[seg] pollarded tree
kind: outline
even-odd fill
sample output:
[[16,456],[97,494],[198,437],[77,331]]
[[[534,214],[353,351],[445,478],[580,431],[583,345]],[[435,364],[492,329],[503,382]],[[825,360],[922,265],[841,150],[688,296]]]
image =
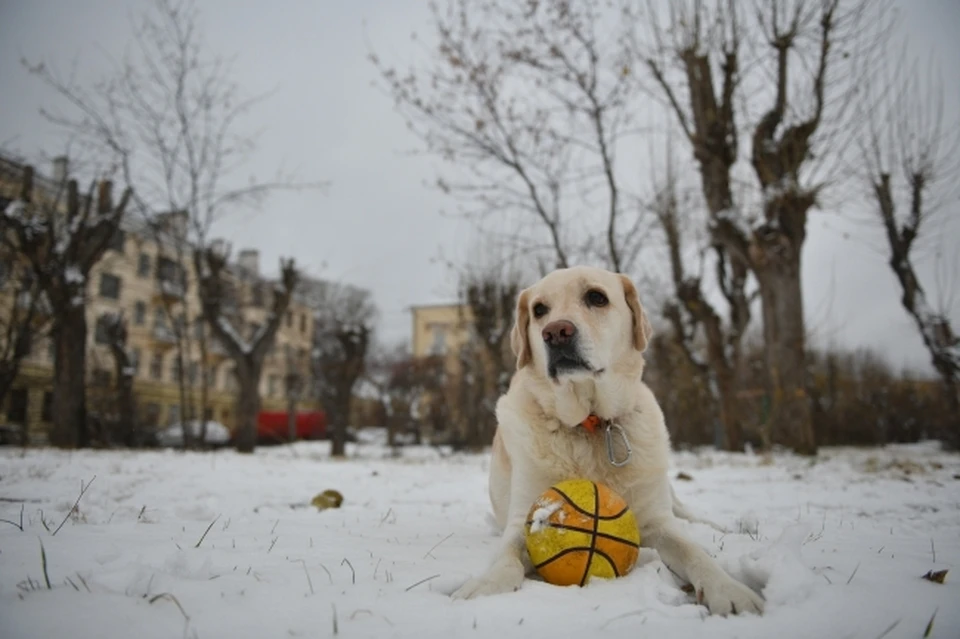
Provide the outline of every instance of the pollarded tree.
[[281,278],[272,289],[272,305],[265,321],[247,341],[232,323],[228,310],[231,305],[232,290],[227,281],[227,266],[229,251],[211,247],[195,252],[194,257],[203,316],[211,328],[214,337],[223,345],[234,364],[238,384],[235,443],[238,451],[246,453],[254,451],[257,434],[257,418],[260,408],[259,386],[265,358],[274,345],[277,332],[290,304],[300,276],[292,260],[280,260]]
[[[904,56],[889,61],[872,80],[863,94],[860,171],[873,201],[873,219],[883,230],[889,255],[888,263],[900,286],[902,306],[913,320],[927,350],[934,368],[942,379],[948,404],[955,414],[960,414],[960,339],[943,307],[938,308],[922,283],[917,264],[931,252],[930,235],[940,230],[944,214],[955,214],[958,206],[956,177],[960,164],[960,122],[945,113],[941,78],[932,68],[924,69],[916,61]],[[946,434],[955,447],[960,447],[959,427]]]
[[344,456],[354,388],[364,373],[369,349],[372,342],[376,311],[368,290],[335,283],[324,283],[311,292],[311,306],[316,309],[314,320],[314,340],[312,362],[313,376],[321,403],[331,426],[332,456]]
[[56,193],[34,197],[34,173],[32,167],[25,167],[20,197],[7,206],[3,214],[4,238],[30,265],[37,283],[50,305],[52,320],[51,332],[54,342],[54,368],[51,443],[59,447],[70,448],[83,447],[88,441],[86,389],[86,348],[87,344],[86,291],[89,272],[101,258],[113,236],[120,227],[131,193],[129,189],[125,190],[119,202],[113,203],[111,181],[102,181],[92,187],[86,196],[81,196],[76,179],[56,186]]
[[[677,119],[699,168],[702,190],[710,216],[708,228],[723,268],[719,282],[729,302],[746,310],[749,304],[745,289],[748,272],[756,278],[761,299],[768,378],[772,397],[771,440],[807,454],[816,452],[807,387],[806,343],[801,280],[801,258],[808,215],[830,180],[824,159],[840,157],[846,149],[845,128],[859,64],[869,64],[872,42],[858,40],[865,25],[884,22],[886,2],[859,0],[762,0],[747,8],[733,1],[668,0],[665,20],[651,1],[645,13],[633,15],[632,23],[653,33],[637,46],[637,57],[651,73],[654,89]],[[736,201],[734,184],[741,178],[735,171],[742,137],[749,139],[750,163],[760,202],[758,216],[752,213],[748,202]]]

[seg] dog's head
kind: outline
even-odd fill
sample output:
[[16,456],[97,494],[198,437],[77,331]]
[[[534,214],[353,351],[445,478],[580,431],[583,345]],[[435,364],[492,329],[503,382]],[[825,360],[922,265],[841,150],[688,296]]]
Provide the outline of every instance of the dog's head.
[[517,358],[517,369],[534,366],[555,381],[565,378],[598,376],[633,351],[644,352],[651,336],[652,329],[640,303],[635,286],[627,276],[592,267],[573,267],[552,272],[519,295],[516,313],[516,321],[511,337],[511,345]]

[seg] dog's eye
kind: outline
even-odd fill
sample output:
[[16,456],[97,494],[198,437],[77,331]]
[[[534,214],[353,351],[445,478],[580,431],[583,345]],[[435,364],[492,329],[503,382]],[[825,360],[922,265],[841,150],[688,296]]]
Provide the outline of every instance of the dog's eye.
[[604,293],[598,290],[594,289],[587,292],[584,298],[588,306],[601,307],[608,305],[608,299]]
[[533,313],[536,318],[542,317],[549,312],[549,308],[545,305],[541,303],[536,303],[533,308]]

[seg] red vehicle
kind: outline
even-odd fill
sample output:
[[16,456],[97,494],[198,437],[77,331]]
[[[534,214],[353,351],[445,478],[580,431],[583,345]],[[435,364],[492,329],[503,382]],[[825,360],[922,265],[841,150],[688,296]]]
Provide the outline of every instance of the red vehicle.
[[[263,443],[279,443],[289,441],[288,413],[284,411],[262,411],[258,414],[257,427],[258,442]],[[304,440],[325,439],[327,426],[325,413],[321,411],[297,412],[295,416],[296,433],[297,439]]]

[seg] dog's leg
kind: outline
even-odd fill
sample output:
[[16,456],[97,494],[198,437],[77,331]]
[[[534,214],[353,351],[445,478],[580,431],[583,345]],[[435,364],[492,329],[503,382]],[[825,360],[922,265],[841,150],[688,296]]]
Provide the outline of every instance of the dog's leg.
[[656,549],[665,565],[680,577],[693,585],[699,602],[704,603],[712,614],[726,615],[747,612],[761,614],[763,610],[763,598],[731,577],[701,548],[686,536],[674,520],[667,519],[641,525],[641,534],[643,545]]
[[503,534],[491,565],[482,576],[470,579],[451,596],[457,599],[468,599],[479,596],[511,592],[519,589],[526,574],[532,572],[532,566],[525,548],[524,535],[525,521],[530,507],[542,491],[540,484],[523,475],[517,467],[512,471],[509,507]]
[[729,529],[714,522],[706,518],[698,516],[690,511],[683,502],[679,500],[675,492],[674,488],[671,483],[670,489],[672,501],[672,510],[675,517],[686,520],[692,523],[702,523],[722,533],[730,533]]

